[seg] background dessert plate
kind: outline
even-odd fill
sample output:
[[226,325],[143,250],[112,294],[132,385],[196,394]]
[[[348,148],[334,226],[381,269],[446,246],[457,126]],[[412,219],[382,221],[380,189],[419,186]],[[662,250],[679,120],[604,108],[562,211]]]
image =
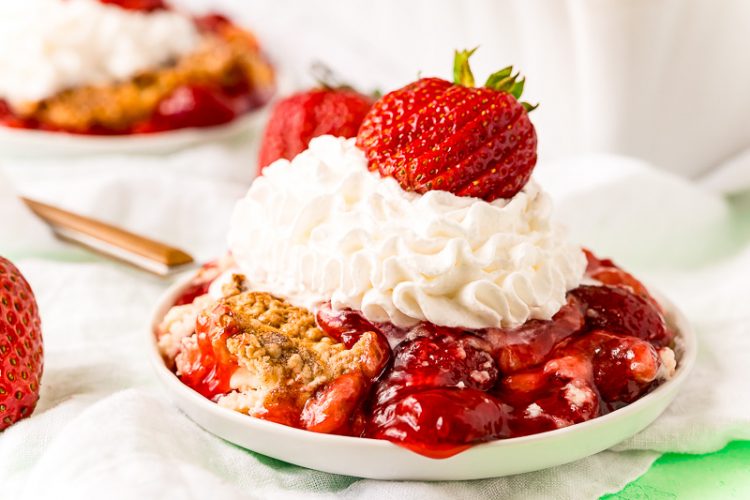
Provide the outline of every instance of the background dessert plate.
[[241,135],[245,141],[252,135],[259,134],[265,121],[266,115],[265,108],[245,114],[226,124],[210,127],[188,128],[145,134],[121,135],[82,135],[57,132],[0,127],[0,148],[5,155],[20,157],[36,157],[58,155],[66,156],[96,154],[161,154],[176,151],[192,145],[230,139]]
[[694,365],[697,347],[696,339],[687,320],[669,301],[656,293],[657,298],[664,306],[666,316],[678,332],[676,350],[678,366],[674,377],[632,404],[607,415],[565,428],[524,437],[500,440],[475,446],[448,459],[430,459],[383,440],[314,433],[255,418],[218,406],[182,383],[164,364],[156,344],[155,329],[175,300],[184,290],[194,276],[188,275],[166,290],[152,313],[146,337],[147,352],[159,380],[174,403],[190,418],[206,430],[237,445],[283,461],[326,472],[376,479],[411,480],[464,480],[503,476],[538,470],[574,461],[606,449],[642,430],[657,418],[675,397]]

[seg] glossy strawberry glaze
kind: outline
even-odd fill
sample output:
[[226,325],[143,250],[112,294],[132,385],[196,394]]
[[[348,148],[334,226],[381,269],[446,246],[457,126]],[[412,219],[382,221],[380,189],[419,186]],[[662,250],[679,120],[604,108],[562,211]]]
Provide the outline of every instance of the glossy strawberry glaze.
[[[196,321],[196,342],[182,349],[181,354],[186,362],[181,377],[182,381],[209,399],[230,392],[230,380],[237,367],[236,361],[226,348],[226,339],[237,331],[229,310],[222,306],[217,306],[200,314]],[[212,261],[203,265],[197,274],[174,301],[174,306],[181,306],[192,303],[197,297],[207,294],[212,283],[222,273],[222,265],[217,261]]]
[[229,337],[237,332],[236,326],[227,307],[220,304],[209,312],[200,314],[196,322],[196,334],[197,342],[188,348],[183,348],[182,354],[188,362],[188,368],[183,370],[181,380],[207,398],[212,399],[216,396],[230,392],[230,379],[238,367],[236,360],[229,352],[226,346],[226,342]]
[[[258,89],[250,82],[244,81],[231,86],[221,85],[184,85],[177,88],[157,105],[150,117],[127,128],[115,130],[97,126],[84,131],[63,129],[34,119],[28,119],[16,115],[6,101],[0,98],[0,125],[10,128],[71,133],[81,135],[123,135],[146,134],[192,127],[209,127],[229,123],[239,116],[262,106],[268,101],[269,95],[268,89]],[[109,0],[101,3],[110,3],[129,10],[151,11],[169,9],[161,0]],[[219,14],[210,14],[196,18],[194,22],[201,32],[218,33],[226,27],[231,25],[231,21]]]
[[222,272],[221,264],[217,260],[204,263],[197,274],[185,288],[179,296],[175,299],[174,306],[190,304],[198,297],[202,295],[207,294],[212,283]]
[[[328,303],[319,307],[316,317],[321,330],[350,349],[363,335],[375,335],[372,347],[362,358],[361,371],[347,373],[323,387],[307,401],[273,400],[263,418],[313,431],[385,439],[433,459],[449,457],[479,443],[499,439],[528,435],[572,425],[611,412],[640,398],[656,386],[662,361],[657,349],[672,344],[673,334],[665,325],[664,318],[643,285],[609,261],[601,261],[589,254],[590,270],[618,278],[600,286],[582,286],[568,293],[568,303],[549,321],[532,320],[515,329],[464,330],[421,323],[405,331],[389,324],[372,324],[354,310],[334,311]],[[225,312],[217,309],[199,319],[197,348],[193,356],[195,370],[181,379],[210,399],[228,389],[228,379],[236,365],[223,346],[232,326],[222,319]]]
[[184,291],[174,302],[174,306],[190,304],[198,297],[207,293],[208,293],[211,282],[202,281],[198,281],[189,284]]

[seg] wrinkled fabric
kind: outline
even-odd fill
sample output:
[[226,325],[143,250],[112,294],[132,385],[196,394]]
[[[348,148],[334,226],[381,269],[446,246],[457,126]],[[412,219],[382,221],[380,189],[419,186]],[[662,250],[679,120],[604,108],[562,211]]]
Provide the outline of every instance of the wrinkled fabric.
[[[750,247],[736,226],[737,215],[721,198],[681,179],[654,171],[646,164],[609,156],[538,166],[537,178],[555,200],[559,215],[575,239],[596,249],[601,246],[668,296],[683,310],[697,331],[701,349],[695,370],[669,409],[650,427],[612,449],[565,466],[512,477],[453,483],[391,482],[358,479],[308,470],[246,451],[203,431],[170,403],[154,378],[146,357],[145,342],[151,308],[169,283],[52,240],[44,227],[14,199],[12,189],[181,246],[206,260],[225,250],[225,238],[233,203],[245,193],[254,172],[254,156],[243,150],[226,151],[209,145],[161,159],[136,157],[4,162],[7,179],[0,181],[0,252],[11,254],[34,288],[41,309],[46,353],[41,399],[33,416],[0,434],[0,482],[8,498],[204,498],[277,499],[314,498],[430,499],[467,498],[595,498],[604,493],[615,492],[647,470],[663,451],[702,452],[717,450],[733,439],[750,439],[750,393],[745,389],[750,370],[743,358],[750,348],[750,314],[745,304],[750,291]],[[683,248],[684,261],[666,265],[660,253],[667,243],[674,249]],[[611,228],[599,221],[602,216],[618,223],[621,234],[613,241]],[[691,242],[709,239],[708,248],[697,248]],[[676,229],[670,238],[664,238],[665,224]]]

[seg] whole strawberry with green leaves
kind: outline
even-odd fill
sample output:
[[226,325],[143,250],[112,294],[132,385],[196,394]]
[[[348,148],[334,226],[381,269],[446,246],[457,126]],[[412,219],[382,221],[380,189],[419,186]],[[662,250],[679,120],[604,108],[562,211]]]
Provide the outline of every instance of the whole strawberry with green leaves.
[[33,412],[39,397],[39,390],[43,367],[43,349],[40,316],[34,295],[27,281],[15,266],[7,259],[0,257],[0,432],[19,420],[27,417]]
[[437,78],[422,78],[402,88],[387,94],[375,103],[363,121],[357,136],[357,145],[365,152],[371,170],[396,179],[404,190],[421,193],[434,190],[448,191],[457,195],[475,197],[490,201],[500,198],[510,198],[522,189],[529,179],[537,160],[537,135],[528,115],[535,107],[519,101],[525,82],[510,66],[490,75],[483,87],[476,87],[468,61],[474,51],[457,51],[454,60],[454,82]]

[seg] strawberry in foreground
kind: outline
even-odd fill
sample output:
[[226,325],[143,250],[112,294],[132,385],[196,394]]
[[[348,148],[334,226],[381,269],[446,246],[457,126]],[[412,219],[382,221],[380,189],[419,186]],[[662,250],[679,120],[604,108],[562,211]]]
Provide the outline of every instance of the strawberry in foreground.
[[537,136],[527,114],[535,107],[519,101],[525,82],[510,66],[490,75],[483,87],[474,87],[474,79],[468,61],[475,50],[456,52],[454,63],[454,82],[433,78],[423,78],[385,96],[376,102],[365,118],[357,136],[357,144],[367,155],[370,170],[395,178],[404,190],[422,193],[431,190],[449,191],[457,195],[477,197],[488,201],[511,197],[521,190],[529,179],[536,162]]
[[362,121],[372,105],[372,98],[346,87],[335,88],[325,87],[297,93],[279,101],[272,110],[264,135],[260,150],[258,163],[260,174],[264,167],[279,159],[291,159],[306,149],[311,139],[323,135],[331,135],[348,138],[355,137]]
[[37,304],[30,286],[15,266],[5,258],[0,257],[0,432],[17,421],[29,416],[35,408],[39,395],[39,387],[43,366],[43,351],[40,319]]

